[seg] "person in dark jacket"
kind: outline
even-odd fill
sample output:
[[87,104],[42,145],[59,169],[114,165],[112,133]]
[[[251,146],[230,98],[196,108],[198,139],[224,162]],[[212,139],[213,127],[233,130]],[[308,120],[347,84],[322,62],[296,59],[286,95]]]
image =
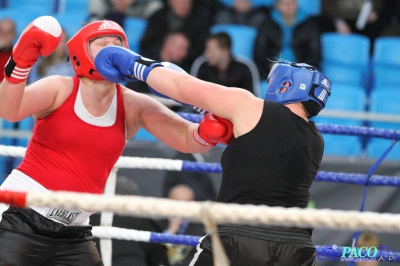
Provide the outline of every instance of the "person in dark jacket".
[[258,30],[258,34],[256,38],[254,50],[254,59],[263,80],[267,76],[262,74],[269,72],[272,66],[271,62],[265,59],[275,59],[292,61],[297,62],[303,62],[318,67],[321,59],[321,54],[320,29],[315,19],[309,17],[298,8],[298,4],[296,0],[276,0],[274,6],[266,20]]
[[192,66],[190,74],[202,80],[211,82],[230,87],[239,87],[245,89],[258,96],[259,94],[259,74],[253,61],[245,58],[233,57],[231,50],[232,44],[230,36],[224,32],[219,32],[221,33],[212,34],[207,38],[204,55],[195,60]]
[[205,40],[208,34],[212,19],[210,12],[205,8],[193,4],[193,0],[167,0],[167,4],[162,8],[153,14],[148,20],[148,25],[144,33],[140,43],[140,50],[142,55],[151,58],[158,58],[166,34],[172,31],[179,31],[184,33],[189,39],[191,44],[186,57],[185,62],[181,63],[183,65],[192,64],[195,58],[199,56],[203,53]]

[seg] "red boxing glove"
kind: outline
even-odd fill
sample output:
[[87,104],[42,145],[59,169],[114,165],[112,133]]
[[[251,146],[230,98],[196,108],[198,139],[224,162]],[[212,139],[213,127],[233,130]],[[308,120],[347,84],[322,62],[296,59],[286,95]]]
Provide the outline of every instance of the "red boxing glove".
[[233,137],[233,126],[232,122],[228,120],[215,115],[210,113],[209,113],[204,116],[200,122],[198,130],[194,132],[194,137],[197,142],[203,145],[212,147],[217,145],[218,143],[226,145],[229,144]]
[[25,28],[16,44],[15,45],[11,56],[5,66],[5,78],[12,83],[19,83],[25,81],[29,75],[29,71],[40,55],[47,56],[53,52],[60,43],[62,36],[62,30],[60,25],[56,19],[50,16],[42,16],[32,21],[32,22]]

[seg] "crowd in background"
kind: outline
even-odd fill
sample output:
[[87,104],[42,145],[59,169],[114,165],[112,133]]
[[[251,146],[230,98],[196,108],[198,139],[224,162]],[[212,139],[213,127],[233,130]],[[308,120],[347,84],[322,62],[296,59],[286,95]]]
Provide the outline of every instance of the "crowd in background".
[[[281,59],[306,63],[319,67],[321,59],[321,46],[320,35],[326,32],[336,32],[341,34],[356,33],[367,36],[372,43],[378,36],[400,36],[400,2],[393,0],[372,0],[373,7],[361,28],[356,23],[365,0],[348,1],[344,0],[320,0],[320,10],[315,14],[309,13],[303,1],[291,0],[283,0],[267,1],[263,4],[253,0],[232,0],[229,5],[227,1],[211,0],[90,0],[82,2],[82,8],[87,8],[87,22],[102,19],[112,20],[120,24],[128,33],[130,30],[125,23],[127,17],[132,17],[145,19],[147,26],[140,40],[140,53],[144,56],[158,60],[172,62],[180,66],[189,73],[195,60],[204,55],[208,65],[217,77],[210,80],[224,85],[242,87],[244,81],[233,77],[237,72],[232,70],[234,61],[223,67],[212,63],[214,59],[210,51],[210,45],[206,45],[213,25],[226,23],[254,27],[257,31],[252,59],[257,68],[247,72],[243,79],[252,80],[257,74],[261,80],[265,79],[271,67],[271,60]],[[42,60],[39,66],[32,73],[29,81],[32,82],[43,76],[52,74],[55,68],[59,72],[69,74],[71,70],[65,62],[66,57],[65,42],[63,42],[56,55],[49,59]],[[17,31],[13,27],[13,21],[2,17],[0,24],[0,60],[8,58],[11,45],[10,38],[15,41]],[[228,56],[232,57],[231,45],[225,46],[228,50]],[[253,83],[253,91],[258,91]],[[65,34],[73,35],[74,31]],[[142,90],[139,85],[137,90]],[[373,48],[371,44],[371,54]]]

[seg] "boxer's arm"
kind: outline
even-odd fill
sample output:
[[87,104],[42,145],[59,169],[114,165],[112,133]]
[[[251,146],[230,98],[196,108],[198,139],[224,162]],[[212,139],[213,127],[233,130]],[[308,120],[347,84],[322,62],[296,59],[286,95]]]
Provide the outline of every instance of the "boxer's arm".
[[[122,47],[114,46],[109,46],[102,49],[96,56],[95,63],[97,71],[107,80],[115,83],[119,83],[138,80],[146,82],[148,75],[153,68],[158,67],[165,67],[184,74],[189,75],[188,73],[178,66],[169,62],[160,62],[145,58],[130,50]],[[168,99],[172,99],[186,107],[192,108],[201,114],[205,114],[208,112],[203,109],[177,100],[159,92],[148,85],[149,90],[156,96]]]
[[5,79],[11,83],[17,84],[26,81],[32,66],[36,62],[40,55],[47,56],[51,54],[56,48],[60,42],[62,37],[62,30],[56,19],[50,16],[43,16],[34,20],[25,28],[17,42],[13,48],[12,54],[4,68]]
[[[160,63],[143,57],[123,47],[109,46],[100,50],[95,59],[96,68],[102,76],[108,80],[121,82],[133,79],[138,79],[144,81],[158,93],[180,102],[201,108],[231,121],[235,124],[234,119],[238,118],[242,121],[247,122],[249,116],[255,115],[255,120],[258,121],[263,105],[263,100],[255,96],[251,93],[243,89],[227,87],[213,83],[200,80],[185,73],[181,73],[167,67],[159,67]],[[251,125],[246,125],[246,128],[254,127],[254,123]],[[244,111],[249,113],[245,116]]]
[[[25,88],[30,69],[37,60],[40,55],[47,56],[55,50],[61,39],[61,28],[58,22],[53,17],[47,16],[37,18],[33,21],[25,28],[13,49],[12,54],[5,66],[4,73],[5,78],[1,84],[0,89],[0,117],[10,121],[17,121],[29,115],[33,115],[23,106],[30,105],[36,105],[39,109],[38,102],[29,96],[32,92],[26,93]],[[50,93],[39,96],[43,98],[51,97]],[[51,86],[51,84],[43,84],[43,87]]]

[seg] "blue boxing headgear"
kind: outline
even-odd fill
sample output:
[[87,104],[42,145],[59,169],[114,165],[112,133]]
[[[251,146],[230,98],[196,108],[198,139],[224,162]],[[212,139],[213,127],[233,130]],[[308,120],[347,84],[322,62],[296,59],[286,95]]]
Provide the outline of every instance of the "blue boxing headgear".
[[331,93],[331,81],[316,68],[310,65],[302,63],[278,62],[273,65],[267,79],[268,85],[264,99],[284,104],[300,102],[304,105],[308,112],[310,117],[317,115],[325,106],[328,99]]

